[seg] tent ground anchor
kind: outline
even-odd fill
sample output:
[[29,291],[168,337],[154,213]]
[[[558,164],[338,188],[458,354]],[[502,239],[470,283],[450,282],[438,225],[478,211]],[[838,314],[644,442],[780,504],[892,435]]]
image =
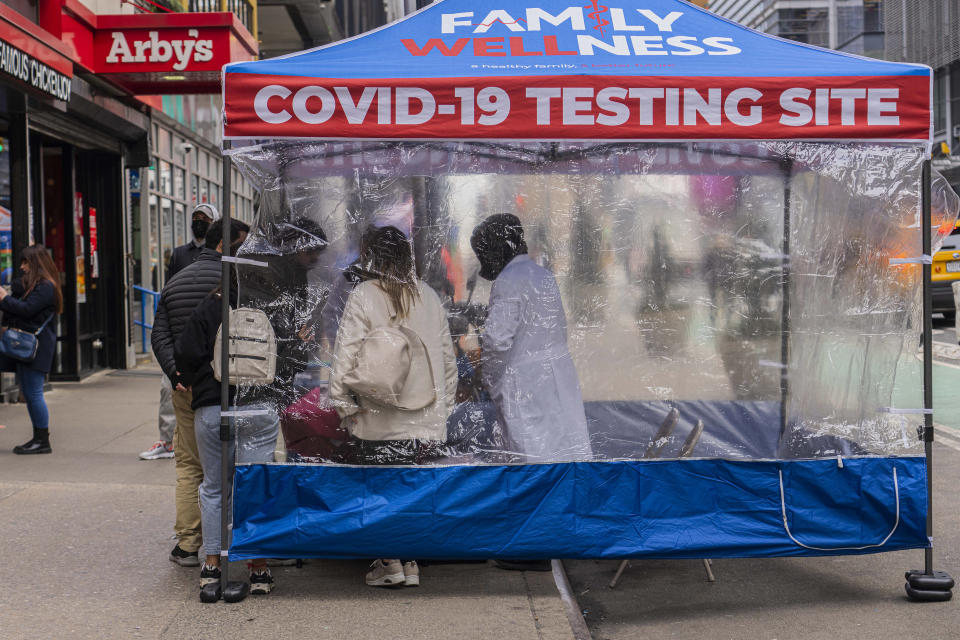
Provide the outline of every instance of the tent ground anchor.
[[938,602],[949,601],[952,597],[952,590],[955,584],[953,578],[944,571],[934,571],[927,573],[923,570],[912,570],[905,573],[906,582],[905,590],[909,599],[918,602]]

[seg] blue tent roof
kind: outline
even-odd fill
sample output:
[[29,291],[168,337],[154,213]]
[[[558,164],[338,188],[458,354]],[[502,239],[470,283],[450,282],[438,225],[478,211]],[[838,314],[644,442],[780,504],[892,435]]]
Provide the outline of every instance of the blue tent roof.
[[408,139],[738,139],[829,139],[928,142],[932,69],[921,65],[891,63],[818,48],[756,32],[681,0],[593,0],[571,4],[570,0],[440,0],[400,21],[349,40],[279,58],[227,65],[223,73],[225,137],[289,137]]
[[539,0],[529,4],[500,0],[439,0],[406,18],[351,39],[278,58],[227,65],[226,72],[338,78],[450,78],[476,76],[583,75],[643,75],[699,77],[763,77],[931,75],[926,66],[885,62],[820,48],[764,34],[725,19],[682,0],[629,0],[577,3],[566,0]]

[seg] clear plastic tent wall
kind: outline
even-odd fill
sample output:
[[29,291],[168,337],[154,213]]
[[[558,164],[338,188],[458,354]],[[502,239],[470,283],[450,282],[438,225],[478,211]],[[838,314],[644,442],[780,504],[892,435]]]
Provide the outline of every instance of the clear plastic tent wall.
[[[240,306],[265,311],[276,333],[277,375],[272,384],[240,385],[236,403],[277,415],[282,436],[277,445],[239,419],[231,557],[415,557],[419,558],[714,557],[862,553],[926,546],[926,467],[917,431],[922,406],[920,343],[923,237],[929,233],[934,247],[954,228],[960,202],[943,180],[934,180],[931,228],[923,224],[921,191],[926,141],[884,140],[603,141],[578,134],[579,140],[310,140],[278,128],[277,139],[238,147],[230,156],[258,190],[257,218],[236,265]],[[425,410],[402,412],[358,389],[358,348],[383,319],[383,287],[368,258],[378,232],[394,227],[412,254],[420,311],[411,315],[427,353],[426,365],[411,356],[409,371],[429,380],[435,397]],[[478,226],[496,213],[516,216],[527,251],[511,253],[493,282],[476,252]],[[252,133],[231,97],[227,73],[227,114],[239,138]],[[262,72],[302,76],[281,60]],[[287,103],[267,100],[267,111],[281,113]],[[661,0],[658,4],[693,11],[686,3]]]

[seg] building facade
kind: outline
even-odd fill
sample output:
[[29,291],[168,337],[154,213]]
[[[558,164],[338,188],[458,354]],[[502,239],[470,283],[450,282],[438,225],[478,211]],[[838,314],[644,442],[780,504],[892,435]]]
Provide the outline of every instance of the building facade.
[[956,188],[960,188],[960,91],[960,3],[955,0],[901,0],[888,3],[885,19],[887,33],[886,57],[891,60],[912,62],[930,65],[934,70],[934,85],[933,89],[934,117],[933,125],[935,142],[948,144],[951,153],[944,154],[938,145],[935,149],[935,164]]
[[[6,0],[0,7],[0,283],[8,286],[18,269],[20,252],[30,244],[44,244],[59,269],[66,310],[56,319],[58,339],[51,380],[76,380],[102,368],[124,368],[135,363],[141,340],[135,325],[140,312],[133,285],[162,286],[161,263],[173,244],[185,238],[190,206],[199,201],[220,202],[219,104],[195,94],[218,92],[219,66],[193,71],[194,60],[177,59],[164,35],[185,34],[216,52],[208,64],[217,66],[237,55],[246,60],[256,55],[256,43],[237,15],[223,12],[173,20],[165,16],[142,16],[135,3],[110,0]],[[238,218],[252,217],[252,189],[238,176],[230,201]],[[173,93],[182,88],[191,94],[190,116],[177,121],[176,102],[138,93]],[[142,43],[152,38],[149,71],[124,64],[138,38]],[[13,378],[0,378],[0,396],[11,393]],[[195,104],[211,105],[200,119]]]
[[781,37],[818,46],[874,57],[884,57],[884,0],[710,0],[707,7],[717,14],[755,29]]

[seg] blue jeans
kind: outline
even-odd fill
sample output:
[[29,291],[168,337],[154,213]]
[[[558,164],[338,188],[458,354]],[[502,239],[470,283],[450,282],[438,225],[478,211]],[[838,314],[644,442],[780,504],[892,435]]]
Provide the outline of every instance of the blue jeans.
[[[221,550],[221,506],[231,509],[231,487],[221,487],[221,475],[220,406],[206,406],[195,409],[194,418],[197,445],[203,470],[203,480],[199,490],[203,538],[203,553],[207,555],[219,555]],[[242,464],[272,462],[280,428],[279,419],[275,411],[266,405],[248,405],[240,409],[246,411],[259,411],[263,413],[236,417],[236,437],[229,450],[230,461]],[[224,546],[229,547],[229,539]]]
[[33,427],[39,429],[47,429],[49,425],[49,413],[45,402],[43,389],[46,376],[44,372],[40,371],[18,364],[16,369],[20,387],[26,401],[28,411]]

